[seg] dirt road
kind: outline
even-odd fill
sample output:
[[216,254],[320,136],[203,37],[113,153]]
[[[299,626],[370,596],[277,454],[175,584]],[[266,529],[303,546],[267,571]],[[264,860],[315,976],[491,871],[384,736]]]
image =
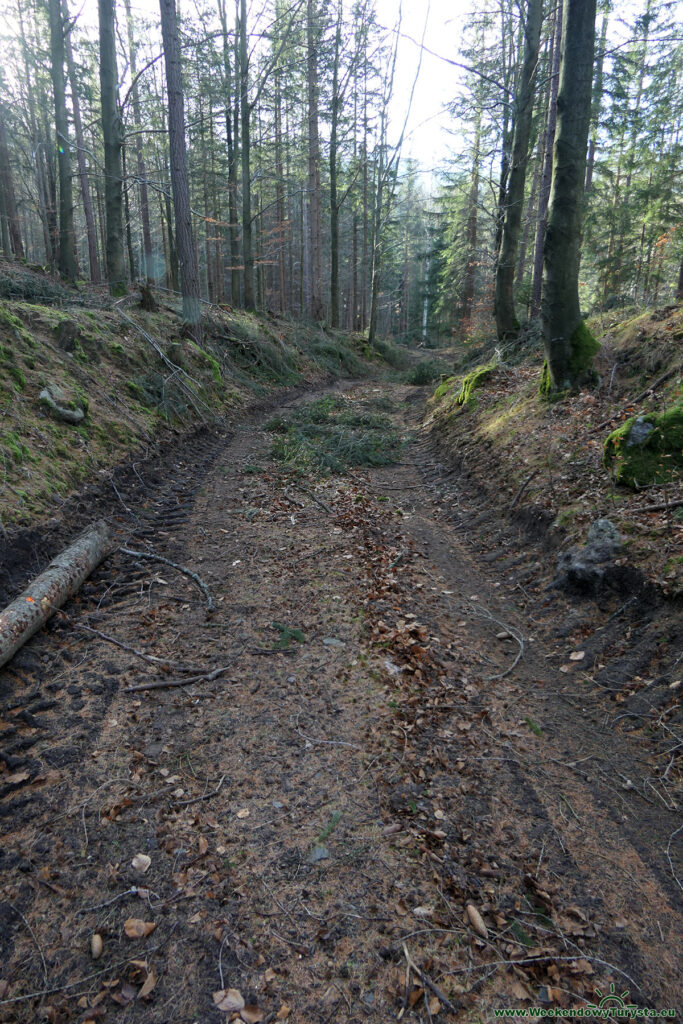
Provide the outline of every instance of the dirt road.
[[[668,718],[676,686],[645,723],[619,710],[646,694],[651,665],[607,688],[591,681],[600,670],[621,665],[614,630],[628,643],[629,611],[574,603],[545,590],[551,562],[443,466],[418,428],[420,405],[415,388],[372,384],[346,388],[344,398],[356,409],[384,408],[402,431],[414,431],[398,465],[321,478],[294,473],[271,460],[264,415],[179,449],[162,463],[136,468],[117,489],[115,517],[127,542],[197,572],[218,607],[211,616],[196,582],[167,565],[116,554],[91,578],[76,601],[0,673],[0,810],[4,835],[0,857],[0,1020],[165,1022],[288,1021],[494,1020],[493,1009],[582,1005],[614,991],[625,1002],[662,1009],[680,1005],[681,866],[673,758],[679,743]],[[666,654],[659,652],[655,669],[664,679]]]

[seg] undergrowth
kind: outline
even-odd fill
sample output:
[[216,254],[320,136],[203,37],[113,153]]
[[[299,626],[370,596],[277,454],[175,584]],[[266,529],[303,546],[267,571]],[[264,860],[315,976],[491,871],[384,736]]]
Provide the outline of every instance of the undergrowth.
[[291,468],[303,471],[330,473],[343,473],[351,467],[388,465],[399,461],[404,442],[387,416],[351,407],[349,402],[341,396],[333,395],[309,403],[299,408],[289,417],[275,416],[266,425],[266,429],[277,435],[271,448],[271,456]]

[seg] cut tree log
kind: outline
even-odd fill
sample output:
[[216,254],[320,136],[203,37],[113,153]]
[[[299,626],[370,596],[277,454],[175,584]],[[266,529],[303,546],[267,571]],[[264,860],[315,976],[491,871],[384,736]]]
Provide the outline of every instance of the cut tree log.
[[48,568],[29,585],[25,591],[0,613],[0,666],[4,665],[68,598],[78,591],[83,582],[116,546],[109,526],[103,519],[91,526],[68,548],[52,561]]

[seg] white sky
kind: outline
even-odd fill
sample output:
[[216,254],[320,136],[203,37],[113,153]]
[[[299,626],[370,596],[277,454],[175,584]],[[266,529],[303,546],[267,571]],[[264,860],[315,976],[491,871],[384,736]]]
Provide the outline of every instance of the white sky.
[[[444,111],[444,105],[454,99],[463,80],[463,71],[425,52],[423,56],[418,83],[416,87],[402,154],[417,159],[426,171],[443,163],[454,143],[446,130],[453,120]],[[402,34],[420,42],[427,17],[427,27],[424,42],[426,48],[452,60],[457,60],[462,39],[462,27],[473,7],[473,0],[430,0],[429,6],[424,0],[404,0],[402,8]],[[393,106],[391,114],[394,132],[400,131],[408,104],[419,57],[419,46],[402,37],[397,60],[398,73]],[[377,0],[378,21],[388,28],[396,23],[399,6],[397,0]]]

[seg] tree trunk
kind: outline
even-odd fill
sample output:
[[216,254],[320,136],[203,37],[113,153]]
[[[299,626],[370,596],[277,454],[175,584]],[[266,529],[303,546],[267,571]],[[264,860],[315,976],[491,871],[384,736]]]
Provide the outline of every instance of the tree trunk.
[[309,313],[313,320],[318,321],[323,320],[322,283],[322,249],[320,175],[320,156],[318,112],[317,65],[317,50],[319,30],[317,19],[317,12],[314,0],[307,0],[307,81],[308,103],[308,183],[310,210],[309,217],[311,274],[311,288],[309,302]]
[[226,0],[218,0],[218,8],[221,25],[223,49],[224,89],[224,109],[228,163],[228,260],[230,271],[226,278],[229,288],[228,298],[230,303],[238,306],[240,302],[240,275],[238,267],[239,259],[239,233],[236,198],[237,190],[237,171],[236,146],[237,122],[233,123],[232,98],[232,78],[227,18]]
[[123,249],[123,208],[122,163],[123,127],[118,106],[118,79],[115,42],[115,0],[98,0],[99,6],[100,73],[102,119],[104,146],[106,231],[106,257],[107,277],[111,293],[115,295],[124,295],[126,290]]
[[602,23],[593,90],[591,120],[592,122],[588,152],[585,187],[586,194],[591,194],[596,151],[597,147],[601,107],[603,91],[604,62],[608,21],[608,13],[604,13]]
[[[76,73],[70,30],[65,36],[65,47],[67,68],[71,91],[73,117],[77,151],[77,164],[81,189],[81,196],[86,224],[90,278],[95,285],[101,282],[98,254],[96,228],[90,192],[90,185],[85,156],[85,147]],[[62,0],[62,11],[65,24],[69,22],[68,0]]]
[[557,98],[559,86],[559,78],[563,13],[563,0],[558,0],[555,12],[555,25],[551,48],[550,58],[551,78],[545,134],[545,144],[539,198],[534,256],[531,310],[531,318],[540,316],[541,306],[543,268],[543,251],[547,222],[547,216],[552,174],[552,159],[557,119]]
[[141,134],[142,123],[137,75],[137,47],[134,34],[130,0],[125,0],[130,68],[131,77],[133,81],[132,88],[132,105],[135,128],[134,144],[139,191],[140,213],[142,227],[143,249],[143,273],[148,282],[155,276],[151,236],[148,189]]
[[24,260],[24,248],[20,229],[6,132],[3,106],[0,102],[0,179],[3,195],[6,221],[10,244],[15,257]]
[[342,16],[342,5],[340,1],[338,8],[334,51],[333,72],[329,162],[330,182],[330,323],[333,328],[339,327],[339,208],[337,196],[337,187],[338,161],[337,157],[338,141],[337,137],[341,100],[339,92],[339,63],[341,44]]
[[598,345],[582,321],[578,290],[578,272],[583,216],[587,145],[590,120],[593,63],[595,44],[596,0],[566,0],[563,21],[563,40],[557,108],[558,116],[553,159],[553,173],[544,254],[544,272],[542,314],[544,339],[547,358],[542,389],[547,394],[580,384],[588,378]]
[[75,594],[87,577],[114,548],[109,525],[102,519],[95,524],[50,564],[43,574],[37,577],[21,595],[0,613],[0,666],[4,665],[68,598]]
[[175,0],[160,0],[161,23],[165,62],[168,99],[168,114],[170,167],[176,230],[175,231],[183,306],[183,319],[186,331],[197,343],[201,343],[201,304],[198,266],[192,226],[192,218],[187,170],[184,119],[184,104]]
[[255,309],[254,286],[254,269],[251,206],[250,147],[250,119],[251,113],[249,101],[248,58],[246,12],[246,0],[240,0],[239,38],[240,46],[240,79],[241,135],[242,144],[241,153],[242,181],[242,238],[244,273],[244,305],[246,309]]
[[57,144],[57,156],[59,180],[59,223],[58,246],[58,267],[60,274],[68,280],[74,281],[77,275],[75,255],[75,245],[73,221],[73,193],[64,72],[65,49],[64,44],[64,28],[60,0],[49,0],[50,32],[50,65],[53,90]]
[[508,181],[501,248],[496,271],[495,292],[495,313],[498,337],[500,341],[516,339],[519,333],[519,323],[516,316],[514,293],[514,274],[521,227],[526,174],[535,91],[535,77],[539,54],[542,17],[542,0],[528,0],[526,21],[524,31],[525,40],[523,68],[515,104],[515,124],[511,163]]

